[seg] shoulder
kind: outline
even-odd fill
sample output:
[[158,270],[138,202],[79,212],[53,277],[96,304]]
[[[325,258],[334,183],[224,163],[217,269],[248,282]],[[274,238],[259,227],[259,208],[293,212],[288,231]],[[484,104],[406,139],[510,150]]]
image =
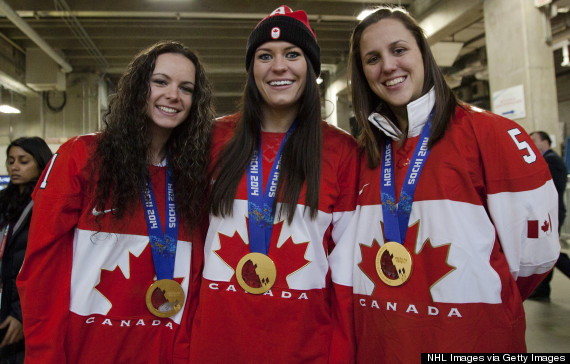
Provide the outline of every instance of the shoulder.
[[232,136],[241,116],[239,113],[234,114],[223,116],[216,119],[214,125],[213,129],[212,136],[214,143],[219,143],[221,138],[224,142]]
[[44,207],[55,202],[53,199],[57,199],[79,196],[83,191],[83,187],[92,179],[94,168],[92,161],[95,154],[98,141],[101,134],[98,133],[74,137],[62,144],[53,156],[49,165],[44,171],[40,178],[41,184],[37,185],[34,194],[34,201],[49,201],[48,205],[44,204]]
[[350,175],[357,174],[359,163],[359,156],[357,143],[353,137],[347,132],[333,125],[327,123],[323,121],[322,124],[323,137],[322,144],[322,166],[326,172],[328,167],[343,175],[346,171]]
[[217,157],[221,150],[227,143],[231,138],[234,134],[235,130],[240,119],[240,113],[224,116],[216,119],[215,122],[212,133],[212,143],[211,154],[213,159],[217,158]]
[[531,144],[531,140],[525,129],[520,125],[514,121],[475,106],[464,104],[461,107],[457,106],[453,119],[450,124],[450,128],[464,137],[472,134],[479,143],[490,144],[489,142],[494,141],[502,143],[508,140],[515,140],[519,143],[524,140]]
[[562,159],[556,152],[551,149],[547,150],[543,155],[545,159],[551,158],[552,159]]
[[557,167],[562,170],[566,170],[566,165],[564,161],[561,156],[560,156],[554,151],[550,149],[545,152],[543,156],[547,163],[552,166],[553,165]]
[[464,108],[456,108],[455,119],[451,123],[449,129],[442,139],[441,153],[447,152],[450,159],[470,162],[470,167],[474,173],[484,172],[483,176],[488,194],[503,192],[528,191],[536,189],[545,184],[550,178],[550,173],[544,158],[539,158],[540,153],[523,127],[514,121],[470,105],[464,105]]
[[475,126],[489,126],[489,125],[509,127],[514,126],[519,126],[518,124],[511,120],[499,115],[495,114],[491,112],[469,104],[464,104],[456,108],[455,113],[455,120],[462,122],[470,123]]
[[215,120],[214,127],[214,131],[231,130],[235,129],[241,117],[241,113],[234,113],[236,114],[227,115],[220,117]]
[[93,134],[88,134],[74,137],[68,140],[59,147],[57,153],[68,152],[76,152],[80,150],[88,150],[90,151],[96,148],[100,135],[100,133],[91,133]]
[[346,131],[335,126],[325,121],[321,121],[321,126],[323,133],[323,144],[333,146],[344,146],[348,148],[357,148],[357,144],[354,138],[351,134]]
[[78,172],[89,166],[89,162],[95,154],[97,146],[101,133],[93,133],[95,134],[90,134],[73,137],[60,146],[54,155],[53,160],[54,166],[58,166],[67,165],[68,170]]

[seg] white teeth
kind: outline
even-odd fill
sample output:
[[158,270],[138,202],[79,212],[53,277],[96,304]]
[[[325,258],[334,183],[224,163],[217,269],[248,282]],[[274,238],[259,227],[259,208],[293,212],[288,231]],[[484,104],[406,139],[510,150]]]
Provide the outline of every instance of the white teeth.
[[392,80],[387,81],[385,82],[386,86],[392,86],[402,82],[405,80],[405,77],[399,77]]
[[171,108],[163,106],[158,106],[156,107],[163,111],[171,113],[175,113],[179,111],[178,110]]
[[288,80],[284,80],[280,81],[272,81],[268,83],[272,86],[278,86],[289,85],[293,83],[292,81]]

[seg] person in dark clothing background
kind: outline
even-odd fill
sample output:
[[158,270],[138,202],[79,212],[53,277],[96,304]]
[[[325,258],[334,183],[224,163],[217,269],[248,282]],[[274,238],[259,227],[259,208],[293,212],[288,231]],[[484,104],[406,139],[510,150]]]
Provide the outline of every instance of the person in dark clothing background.
[[[566,187],[568,171],[564,162],[560,156],[556,152],[551,149],[551,139],[547,133],[543,131],[535,131],[529,135],[537,147],[542,154],[548,165],[559,196],[559,233],[564,222],[566,211],[564,200],[564,194]],[[551,271],[534,291],[529,298],[534,300],[548,302],[550,301],[550,282],[553,275],[553,271]],[[555,266],[567,276],[570,278],[570,259],[566,253],[561,252],[558,260]]]
[[0,312],[0,364],[24,363],[24,338],[22,324],[22,315],[19,296],[16,285],[16,277],[22,265],[26,249],[33,204],[31,195],[40,175],[52,156],[52,152],[44,140],[38,137],[22,137],[11,142],[7,149],[6,167],[11,180],[6,188],[0,192],[0,227],[2,231],[2,243],[0,243],[1,281],[2,290]]

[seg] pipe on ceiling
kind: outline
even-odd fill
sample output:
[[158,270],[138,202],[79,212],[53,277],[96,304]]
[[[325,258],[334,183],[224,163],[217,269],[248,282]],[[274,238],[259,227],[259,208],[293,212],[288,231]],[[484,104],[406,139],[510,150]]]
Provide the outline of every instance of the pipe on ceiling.
[[5,14],[7,18],[27,36],[41,49],[58,64],[60,65],[63,72],[68,73],[72,71],[72,66],[57,52],[48,44],[7,4],[2,0],[0,0],[0,12]]

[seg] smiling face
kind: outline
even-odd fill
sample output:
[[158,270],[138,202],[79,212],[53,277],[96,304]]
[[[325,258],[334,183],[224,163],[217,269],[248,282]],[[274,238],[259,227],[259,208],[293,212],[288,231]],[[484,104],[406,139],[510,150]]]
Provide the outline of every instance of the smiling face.
[[372,91],[380,98],[387,103],[396,115],[407,115],[406,105],[422,96],[422,91],[424,80],[424,68],[422,55],[418,45],[413,35],[399,20],[388,18],[379,21],[369,26],[363,31],[360,43],[360,56],[365,77]]
[[37,162],[32,155],[26,152],[23,148],[16,146],[12,146],[9,151],[6,164],[10,179],[13,184],[22,186],[27,183],[39,177],[40,173]]
[[253,71],[256,85],[264,102],[264,106],[272,109],[295,110],[298,108],[298,102],[303,94],[305,88],[307,73],[307,63],[302,49],[289,42],[279,41],[272,41],[263,44],[257,48],[254,57]]
[[150,93],[147,102],[147,113],[153,122],[150,128],[155,132],[161,131],[169,133],[174,128],[182,123],[187,117],[190,111],[192,104],[192,97],[195,84],[195,67],[193,63],[183,55],[174,53],[165,53],[158,56],[155,63],[155,67],[150,78]]

